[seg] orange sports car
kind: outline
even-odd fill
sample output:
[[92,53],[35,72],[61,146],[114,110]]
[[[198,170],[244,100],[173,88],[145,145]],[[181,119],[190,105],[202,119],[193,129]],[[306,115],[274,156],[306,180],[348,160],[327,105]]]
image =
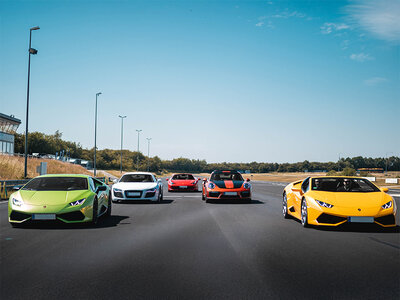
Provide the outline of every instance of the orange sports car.
[[202,200],[205,200],[206,202],[210,202],[210,200],[221,200],[225,199],[232,200],[243,200],[251,203],[251,185],[248,178],[245,182],[242,176],[238,171],[213,171],[209,179],[204,178],[202,188]]

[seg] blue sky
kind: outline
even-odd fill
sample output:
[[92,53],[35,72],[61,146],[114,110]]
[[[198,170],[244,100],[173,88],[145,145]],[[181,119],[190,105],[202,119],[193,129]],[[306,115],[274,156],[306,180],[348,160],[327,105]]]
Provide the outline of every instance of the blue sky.
[[91,149],[94,143],[94,116],[95,94],[100,91],[98,111],[98,148],[120,149],[120,114],[128,115],[124,123],[124,149],[137,149],[137,129],[142,129],[140,150],[147,153],[146,137],[151,137],[151,154],[166,159],[181,157],[205,159],[210,162],[239,162],[262,161],[268,162],[323,161],[337,161],[338,155],[383,157],[389,152],[400,156],[400,81],[399,76],[400,0],[360,1],[15,1],[2,1],[0,5],[0,112],[14,115],[23,121],[18,132],[24,132],[25,120],[29,28],[38,25],[41,29],[34,32],[32,46],[40,51],[31,60],[30,120],[29,130],[50,133],[60,130],[65,139],[78,142]]

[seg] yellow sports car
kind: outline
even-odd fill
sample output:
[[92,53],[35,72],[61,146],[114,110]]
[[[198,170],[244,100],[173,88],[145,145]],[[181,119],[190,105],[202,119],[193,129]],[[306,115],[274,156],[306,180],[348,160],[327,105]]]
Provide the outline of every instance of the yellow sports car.
[[375,223],[385,227],[391,227],[396,226],[396,203],[392,197],[386,193],[388,188],[379,188],[368,180],[363,178],[353,177],[309,177],[303,180],[291,183],[285,187],[283,194],[283,208],[282,210],[284,218],[288,218],[292,216],[300,220],[303,226],[313,225],[336,226],[345,223]]

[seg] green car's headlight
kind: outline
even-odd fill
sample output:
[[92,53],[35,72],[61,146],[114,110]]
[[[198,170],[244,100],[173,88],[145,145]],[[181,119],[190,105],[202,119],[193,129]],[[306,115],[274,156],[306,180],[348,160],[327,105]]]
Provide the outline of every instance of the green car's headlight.
[[23,201],[15,198],[12,198],[12,203],[17,206],[22,206],[23,205]]
[[70,206],[77,206],[83,204],[86,199],[86,198],[82,199],[81,199],[70,203]]
[[388,202],[383,205],[382,206],[383,209],[387,209],[392,207],[392,201],[390,201]]
[[315,200],[321,207],[331,208],[334,206],[332,205],[322,201],[316,200]]

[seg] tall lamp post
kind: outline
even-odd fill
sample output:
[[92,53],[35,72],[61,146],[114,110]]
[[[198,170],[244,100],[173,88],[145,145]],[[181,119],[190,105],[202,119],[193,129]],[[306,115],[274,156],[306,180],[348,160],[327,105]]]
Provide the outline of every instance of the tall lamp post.
[[387,152],[385,156],[386,156],[385,172],[386,174],[388,171],[388,161],[389,157],[388,159],[388,154],[392,154],[394,152]]
[[96,176],[96,158],[97,140],[97,102],[98,96],[102,94],[103,93],[99,92],[97,93],[96,94],[95,112],[95,135],[94,152],[94,176]]
[[[138,133],[138,138],[137,149],[138,155],[139,153],[139,138],[140,132],[143,130],[136,130]],[[137,171],[139,168],[139,155],[137,157]]]
[[120,172],[122,175],[122,157],[123,141],[123,119],[127,117],[125,116],[123,116],[119,115],[119,116],[121,119],[121,152],[120,159],[121,157],[120,164]]
[[[150,140],[151,142],[152,138],[146,138],[148,142],[148,159],[150,159],[150,154],[149,156],[150,152]],[[147,171],[149,171],[149,167],[150,161],[149,161],[147,169]]]
[[29,47],[28,69],[27,93],[27,100],[26,117],[26,121],[25,142],[25,156],[24,175],[25,179],[27,176],[27,168],[28,148],[28,127],[29,107],[29,99],[30,79],[30,64],[31,54],[36,55],[38,51],[35,49],[31,47],[31,43],[32,31],[37,30],[41,29],[39,28],[41,27],[38,26],[30,28]]

